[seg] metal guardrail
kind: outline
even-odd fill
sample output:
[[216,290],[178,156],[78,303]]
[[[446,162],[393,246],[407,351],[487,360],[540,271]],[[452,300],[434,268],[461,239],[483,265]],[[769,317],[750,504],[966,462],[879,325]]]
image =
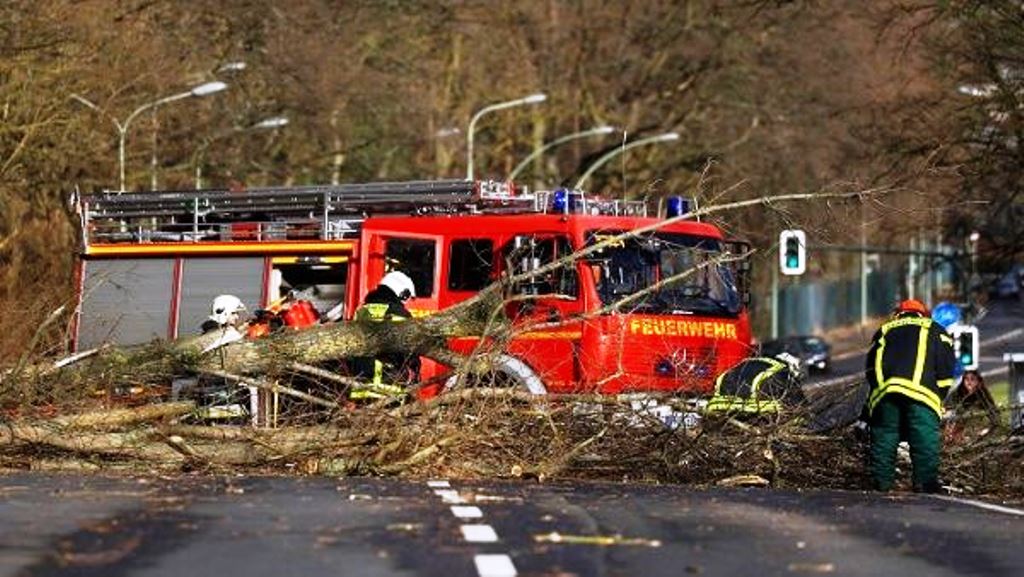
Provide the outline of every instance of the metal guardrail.
[[1008,407],[1010,408],[1010,425],[1011,429],[1024,429],[1024,352],[1008,353],[1004,354],[1004,361],[1008,363],[1009,375]]

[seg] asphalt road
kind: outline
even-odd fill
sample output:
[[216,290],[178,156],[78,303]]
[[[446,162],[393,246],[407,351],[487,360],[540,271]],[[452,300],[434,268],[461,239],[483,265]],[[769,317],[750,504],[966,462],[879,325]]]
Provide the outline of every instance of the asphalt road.
[[1020,575],[1024,562],[1024,510],[994,510],[937,497],[846,492],[796,492],[756,489],[689,490],[675,487],[596,484],[474,483],[350,479],[238,478],[128,479],[20,474],[0,478],[0,576],[217,576],[434,576],[438,577],[531,575],[560,576],[797,575],[801,574],[941,576],[952,575]]

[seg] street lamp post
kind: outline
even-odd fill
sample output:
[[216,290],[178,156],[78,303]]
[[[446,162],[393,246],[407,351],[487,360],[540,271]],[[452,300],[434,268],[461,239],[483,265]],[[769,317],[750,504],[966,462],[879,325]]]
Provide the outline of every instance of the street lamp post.
[[[132,121],[145,111],[158,106],[186,98],[204,96],[218,92],[227,88],[227,84],[220,81],[213,81],[196,86],[188,91],[164,97],[138,107],[122,122],[115,118],[108,115],[116,126],[119,136],[118,160],[119,164],[119,192],[125,192],[125,148],[127,131]],[[71,98],[103,114],[107,113],[94,103],[77,94],[72,94]]]
[[557,146],[573,140],[596,135],[606,135],[614,132],[614,127],[603,125],[591,129],[570,134],[554,140],[544,145],[536,150],[521,161],[508,175],[507,180],[514,181],[517,175],[529,165],[529,163],[537,158],[545,152]]
[[203,159],[208,148],[215,141],[236,134],[244,132],[260,130],[280,128],[288,124],[289,118],[282,116],[278,116],[265,119],[250,126],[246,127],[237,127],[204,140],[194,155],[195,187],[197,190],[202,188],[202,173]]
[[972,277],[977,274],[977,244],[981,234],[977,231],[972,231],[968,238],[970,245],[970,256]]
[[628,143],[623,146],[613,149],[601,157],[589,167],[577,181],[574,187],[576,189],[580,189],[585,181],[599,168],[615,156],[633,148],[644,145],[677,140],[681,137],[677,132],[669,132]]
[[434,154],[435,174],[439,176],[445,175],[449,173],[449,169],[453,162],[454,150],[457,145],[452,144],[447,141],[457,136],[461,136],[462,132],[461,128],[450,126],[439,128],[434,133],[434,137],[432,140],[432,145]]
[[244,61],[231,61],[233,62],[228,62],[221,65],[215,70],[215,73],[234,72],[239,72],[245,70],[247,67],[247,63]]
[[980,280],[977,273],[977,245],[980,238],[980,234],[976,229],[967,236],[970,264],[970,276],[966,283],[965,289],[964,293],[968,303],[970,303],[972,311],[976,310],[977,300],[977,296],[976,291],[980,290]]
[[468,127],[467,136],[467,180],[473,180],[474,171],[473,160],[473,144],[475,125],[481,116],[487,113],[495,111],[523,105],[540,103],[547,99],[546,94],[540,93],[536,93],[519,99],[497,103],[486,107],[480,110],[472,117]]

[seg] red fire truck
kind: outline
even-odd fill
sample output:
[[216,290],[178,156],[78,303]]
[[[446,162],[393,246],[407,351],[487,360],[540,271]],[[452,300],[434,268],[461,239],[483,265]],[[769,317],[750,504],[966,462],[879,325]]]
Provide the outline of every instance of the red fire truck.
[[[469,298],[502,276],[524,279],[512,288],[527,298],[509,299],[508,312],[523,329],[504,350],[495,368],[514,383],[536,393],[673,391],[707,392],[715,376],[750,353],[746,245],[727,241],[713,224],[684,219],[654,226],[686,210],[681,199],[667,199],[665,215],[648,216],[645,203],[594,199],[574,190],[529,192],[505,183],[452,180],[247,189],[93,194],[80,198],[83,249],[78,264],[78,306],[73,333],[75,348],[83,351],[110,342],[124,345],[197,334],[216,294],[238,295],[251,311],[297,294],[321,314],[334,308],[347,320],[388,270],[400,269],[413,279],[417,296],[406,304],[414,315],[427,315]],[[553,269],[545,265],[589,246],[592,250],[568,267]],[[477,343],[476,339],[452,339],[451,348],[468,353]],[[424,379],[443,373],[445,367],[424,363]],[[643,228],[648,231],[631,237],[622,234]]]

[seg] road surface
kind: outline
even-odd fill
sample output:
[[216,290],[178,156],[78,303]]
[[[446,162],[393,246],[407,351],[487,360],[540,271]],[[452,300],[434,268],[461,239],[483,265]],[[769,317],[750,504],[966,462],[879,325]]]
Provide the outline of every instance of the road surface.
[[1024,560],[1024,511],[938,497],[847,492],[744,489],[693,490],[675,487],[604,484],[566,484],[307,478],[113,478],[17,474],[0,478],[0,576],[183,576],[381,576],[492,577],[516,575],[575,576],[782,575],[890,575],[938,577],[957,575],[1020,575]]

